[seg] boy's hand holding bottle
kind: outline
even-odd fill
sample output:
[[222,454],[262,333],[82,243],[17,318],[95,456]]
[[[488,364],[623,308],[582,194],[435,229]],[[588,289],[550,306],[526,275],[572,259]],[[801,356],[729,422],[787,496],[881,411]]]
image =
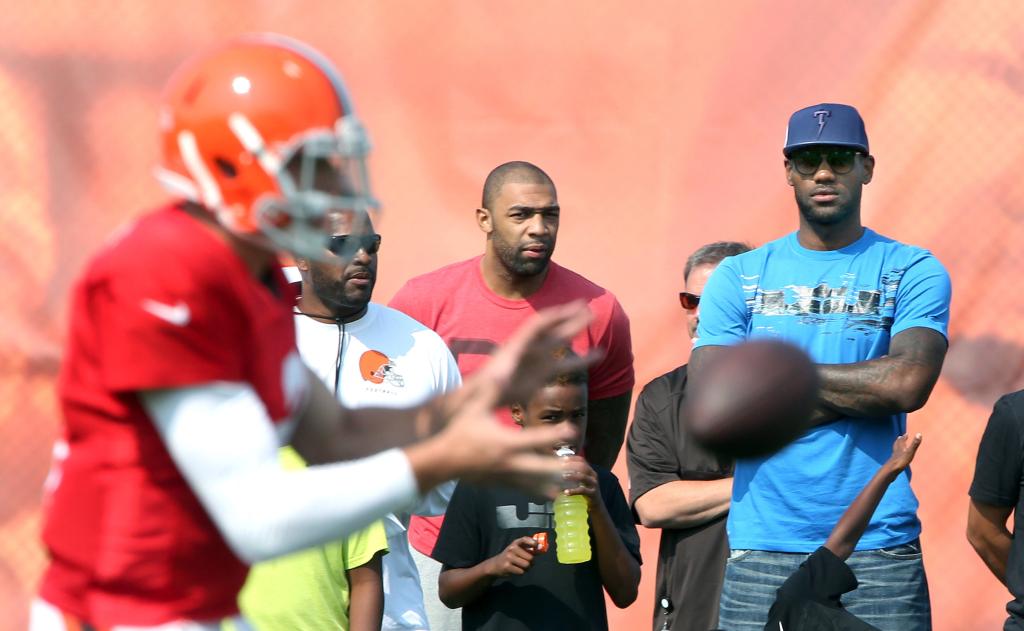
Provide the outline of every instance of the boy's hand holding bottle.
[[576,471],[564,473],[566,487],[562,494],[554,500],[554,513],[556,536],[555,543],[558,562],[563,564],[582,563],[588,561],[592,558],[588,516],[589,510],[595,505],[603,509],[596,472],[568,447],[564,447],[556,452],[568,462],[573,462],[579,465]]

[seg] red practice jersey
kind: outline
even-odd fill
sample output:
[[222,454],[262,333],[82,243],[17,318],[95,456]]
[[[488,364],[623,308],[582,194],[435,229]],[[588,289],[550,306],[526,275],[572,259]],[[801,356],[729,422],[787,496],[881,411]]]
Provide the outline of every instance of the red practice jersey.
[[[630,392],[634,384],[633,360],[628,317],[613,294],[578,274],[550,261],[545,281],[539,290],[525,300],[508,300],[497,295],[486,286],[480,267],[481,256],[450,265],[408,281],[388,304],[437,332],[445,341],[457,361],[462,377],[468,377],[485,363],[489,354],[538,310],[584,299],[594,316],[590,324],[572,340],[572,349],[583,357],[595,348],[601,349],[606,356],[589,370],[588,399],[597,400],[618,396]],[[420,552],[429,555],[436,541],[442,519],[415,517],[410,528],[410,542]],[[515,425],[510,414],[501,417],[510,425]]]
[[51,558],[41,586],[41,598],[92,625],[155,625],[178,619],[207,620],[236,614],[236,596],[244,581],[248,567],[233,554],[176,467],[137,396],[137,391],[218,382],[242,382],[251,385],[276,423],[290,418],[305,396],[305,377],[295,346],[292,291],[276,265],[266,286],[257,281],[231,247],[184,210],[171,206],[142,217],[95,257],[74,289],[69,340],[58,387],[65,426],[50,481],[43,538]]

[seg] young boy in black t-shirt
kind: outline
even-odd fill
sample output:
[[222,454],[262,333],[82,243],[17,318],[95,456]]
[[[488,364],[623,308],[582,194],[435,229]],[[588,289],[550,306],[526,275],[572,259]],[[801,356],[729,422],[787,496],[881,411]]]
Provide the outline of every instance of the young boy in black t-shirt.
[[[462,629],[473,630],[530,631],[580,629],[607,631],[604,591],[619,608],[629,606],[636,598],[640,574],[639,538],[626,499],[615,475],[597,465],[583,474],[567,478],[567,493],[588,498],[592,560],[577,564],[558,564],[555,552],[557,546],[551,502],[513,490],[475,487],[462,481],[454,492],[432,556],[443,564],[439,580],[439,598],[451,608],[462,607]],[[511,406],[513,416],[522,427],[570,422],[577,427],[581,442],[586,432],[587,388],[585,371],[560,376],[537,392],[528,403]],[[551,544],[550,552],[545,552],[534,537],[542,532]],[[581,445],[569,445],[577,454]]]

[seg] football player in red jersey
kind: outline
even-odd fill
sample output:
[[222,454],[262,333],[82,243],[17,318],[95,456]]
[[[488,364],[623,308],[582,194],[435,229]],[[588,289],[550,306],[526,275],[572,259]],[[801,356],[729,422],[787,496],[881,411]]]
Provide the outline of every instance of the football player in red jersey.
[[[277,251],[324,258],[335,212],[365,216],[374,207],[365,160],[370,147],[341,79],[325,59],[299,42],[276,36],[248,36],[202,54],[180,68],[167,86],[160,113],[163,158],[158,177],[179,200],[141,217],[116,236],[91,261],[74,289],[69,340],[59,384],[64,426],[48,488],[44,541],[51,557],[32,611],[31,629],[212,629],[237,613],[236,596],[250,563],[334,539],[413,502],[420,493],[453,476],[554,492],[554,480],[567,473],[557,459],[535,453],[539,447],[570,439],[557,429],[517,432],[498,425],[493,408],[522,396],[564,366],[550,365],[549,352],[585,326],[588,312],[579,305],[548,311],[533,319],[458,392],[411,410],[344,410],[297,356],[291,310],[294,300],[278,266]],[[302,471],[282,471],[275,454],[281,443],[291,443],[312,466]]]

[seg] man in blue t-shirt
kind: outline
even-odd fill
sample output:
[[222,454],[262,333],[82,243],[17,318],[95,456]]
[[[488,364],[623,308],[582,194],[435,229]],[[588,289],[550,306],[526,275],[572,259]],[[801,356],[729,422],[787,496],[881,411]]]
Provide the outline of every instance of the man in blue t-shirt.
[[[882,236],[861,225],[861,188],[872,180],[874,165],[862,119],[853,106],[823,104],[798,110],[790,119],[784,151],[786,175],[799,209],[799,230],[750,252],[726,259],[709,279],[701,300],[701,317],[690,366],[691,383],[698,383],[701,368],[720,348],[754,338],[779,338],[800,346],[817,362],[822,386],[812,429],[774,456],[737,461],[727,529],[731,547],[720,607],[720,626],[731,631],[763,628],[777,588],[829,535],[829,530],[890,452],[894,440],[906,432],[906,413],[923,407],[939,375],[945,352],[951,288],[947,272],[930,252]],[[846,604],[850,612],[884,631],[930,629],[930,606],[919,541],[920,527],[908,469],[890,486],[848,563],[862,583]]]

